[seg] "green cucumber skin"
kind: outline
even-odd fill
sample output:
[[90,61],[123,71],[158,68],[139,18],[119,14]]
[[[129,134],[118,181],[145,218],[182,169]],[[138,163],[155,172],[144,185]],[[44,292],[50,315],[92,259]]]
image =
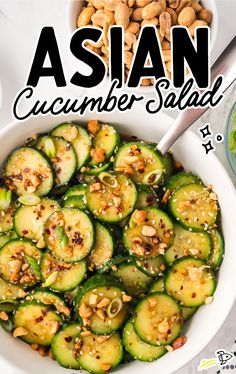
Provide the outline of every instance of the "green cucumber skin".
[[38,152],[48,165],[48,166],[50,169],[52,180],[52,185],[50,189],[44,193],[39,196],[45,196],[49,194],[56,185],[55,184],[56,175],[55,172],[53,165],[50,159],[41,151],[32,147],[22,147],[20,146],[16,148],[8,155],[7,161],[6,159],[3,169],[4,176],[5,174],[6,176],[6,167],[8,163],[11,159],[15,152],[21,149],[22,149],[26,148],[27,150],[30,149],[34,151]]
[[223,236],[220,231],[216,229],[215,232],[215,234],[210,233],[210,237],[212,242],[212,252],[214,248],[213,235],[216,235],[218,239],[219,242],[218,249],[220,252],[218,260],[214,263],[213,264],[211,260],[214,256],[213,255],[215,254],[211,253],[208,259],[208,263],[209,263],[213,270],[218,270],[220,267],[223,261],[224,257],[224,240]]
[[[197,183],[202,184],[202,183],[199,177],[194,175],[195,174],[183,172],[179,172],[179,173],[172,175],[166,182],[162,188],[163,191],[170,190],[171,193],[173,193],[176,189],[188,184],[195,183],[193,184]],[[184,181],[185,177],[188,180]]]

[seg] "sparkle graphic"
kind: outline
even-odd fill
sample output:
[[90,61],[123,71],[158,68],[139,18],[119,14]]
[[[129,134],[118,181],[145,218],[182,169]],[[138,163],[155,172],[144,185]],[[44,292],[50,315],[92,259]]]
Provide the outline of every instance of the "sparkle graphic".
[[211,130],[210,124],[208,123],[204,125],[198,129],[198,133],[199,132],[202,139],[206,139],[208,137],[213,135],[213,132]]
[[215,151],[215,148],[213,144],[211,138],[208,142],[204,143],[202,143],[203,148],[204,147],[206,155],[210,153],[211,151]]

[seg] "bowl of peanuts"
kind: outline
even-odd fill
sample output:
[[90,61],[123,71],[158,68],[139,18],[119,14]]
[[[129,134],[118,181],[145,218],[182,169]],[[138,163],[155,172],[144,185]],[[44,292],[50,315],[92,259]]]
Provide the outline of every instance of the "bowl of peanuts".
[[[210,26],[211,32],[211,50],[212,50],[216,39],[218,26],[218,15],[215,0],[71,0],[69,10],[69,25],[71,34],[77,29],[84,26],[95,26],[103,30],[103,38],[96,44],[92,43],[85,46],[102,57],[108,68],[109,64],[109,51],[108,30],[111,25],[120,25],[124,27],[124,48],[125,80],[130,70],[137,45],[138,36],[142,27],[146,25],[152,25],[156,27],[161,46],[164,63],[167,77],[171,78],[171,50],[170,31],[172,26],[179,25],[184,26],[188,28],[191,36],[194,38],[196,28],[202,26]],[[141,79],[141,91],[152,93],[154,80],[149,78]]]

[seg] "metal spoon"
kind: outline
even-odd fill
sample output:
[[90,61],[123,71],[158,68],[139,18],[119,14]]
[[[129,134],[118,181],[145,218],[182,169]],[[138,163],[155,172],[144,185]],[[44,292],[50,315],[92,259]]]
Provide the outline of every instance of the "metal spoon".
[[[178,138],[199,118],[210,108],[191,108],[180,113],[175,120],[174,123],[170,129],[164,136],[158,144],[157,149],[164,155]],[[236,35],[222,53],[213,65],[211,69],[211,82],[213,82],[218,75],[222,75],[224,78],[222,85],[221,92],[225,92],[236,79]]]

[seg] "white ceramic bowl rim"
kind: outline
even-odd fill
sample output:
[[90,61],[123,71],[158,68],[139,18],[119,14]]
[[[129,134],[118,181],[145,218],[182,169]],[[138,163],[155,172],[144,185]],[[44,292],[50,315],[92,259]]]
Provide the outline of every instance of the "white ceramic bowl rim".
[[[188,341],[182,348],[166,355],[159,360],[152,363],[135,362],[119,367],[116,371],[124,374],[129,374],[130,370],[135,370],[137,374],[142,374],[146,368],[153,373],[158,371],[163,374],[172,374],[181,367],[185,365],[206,347],[221,327],[230,311],[236,296],[236,274],[235,270],[236,258],[235,244],[236,240],[235,224],[233,219],[236,209],[236,197],[235,190],[229,177],[223,167],[214,154],[204,156],[200,140],[194,134],[189,131],[174,145],[173,150],[179,160],[185,165],[187,170],[191,170],[202,177],[204,183],[212,183],[219,197],[219,201],[222,209],[222,219],[226,250],[226,255],[219,273],[218,284],[214,298],[214,302],[210,305],[200,308],[189,325],[187,331]],[[61,122],[70,120],[85,121],[95,117],[115,124],[119,118],[118,127],[122,133],[126,132],[146,139],[158,141],[174,121],[168,116],[160,113],[154,117],[147,114],[143,108],[138,106],[133,113],[112,113],[104,115],[88,115],[80,119],[76,116],[66,116],[54,117],[48,116],[35,118],[19,123],[15,122],[0,131],[1,150],[2,158],[17,145],[21,144],[22,140],[36,132],[43,132]],[[61,368],[53,361],[34,356],[32,351],[25,346],[23,342],[15,341],[1,330],[2,342],[0,357],[11,364],[11,368],[18,369],[17,373],[40,374],[44,371],[51,374],[65,373],[65,369]],[[187,153],[189,157],[185,158]]]

